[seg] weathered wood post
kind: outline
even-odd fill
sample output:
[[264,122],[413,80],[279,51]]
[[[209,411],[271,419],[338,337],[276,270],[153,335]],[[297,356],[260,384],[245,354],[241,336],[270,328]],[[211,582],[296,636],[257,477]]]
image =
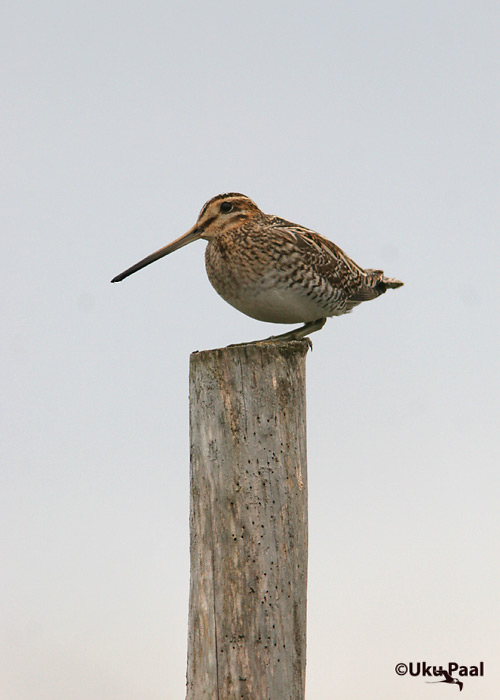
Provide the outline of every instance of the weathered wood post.
[[192,353],[190,368],[191,498],[190,515],[191,572],[188,645],[187,700],[304,700],[306,645],[307,510],[305,363],[307,340],[269,344],[256,344]]

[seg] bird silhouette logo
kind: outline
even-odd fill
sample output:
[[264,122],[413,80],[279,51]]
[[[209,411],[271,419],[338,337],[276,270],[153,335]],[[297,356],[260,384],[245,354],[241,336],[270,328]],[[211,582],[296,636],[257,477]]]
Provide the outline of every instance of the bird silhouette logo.
[[441,670],[440,675],[444,676],[444,680],[434,681],[425,681],[428,683],[444,683],[455,684],[459,686],[459,690],[462,691],[463,687],[463,682],[458,679],[453,677],[447,670]]

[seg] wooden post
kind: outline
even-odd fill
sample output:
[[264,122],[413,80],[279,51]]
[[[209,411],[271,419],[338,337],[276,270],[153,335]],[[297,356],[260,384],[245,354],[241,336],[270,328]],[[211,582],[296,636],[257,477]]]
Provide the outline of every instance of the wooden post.
[[190,518],[191,576],[189,611],[187,700],[304,700],[306,649],[307,516],[306,429],[305,400],[305,362],[308,340],[268,344],[256,344],[192,353],[190,368],[191,497]]

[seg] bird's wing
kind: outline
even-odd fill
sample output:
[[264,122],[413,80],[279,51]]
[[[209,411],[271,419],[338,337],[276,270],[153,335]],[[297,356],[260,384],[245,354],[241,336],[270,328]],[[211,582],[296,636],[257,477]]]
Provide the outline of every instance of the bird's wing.
[[306,262],[313,267],[317,273],[326,278],[335,287],[340,288],[344,291],[347,302],[346,312],[362,302],[375,298],[387,290],[383,284],[384,274],[379,270],[366,270],[353,261],[340,247],[314,231],[277,217],[273,217],[271,226],[284,238],[300,249]]
[[312,262],[323,266],[333,272],[337,270],[341,271],[344,275],[348,272],[354,275],[362,275],[365,273],[364,269],[347,256],[341,248],[329,240],[312,230],[277,217],[272,217],[271,227],[284,238],[287,239],[302,250],[303,254],[308,255],[313,258]]

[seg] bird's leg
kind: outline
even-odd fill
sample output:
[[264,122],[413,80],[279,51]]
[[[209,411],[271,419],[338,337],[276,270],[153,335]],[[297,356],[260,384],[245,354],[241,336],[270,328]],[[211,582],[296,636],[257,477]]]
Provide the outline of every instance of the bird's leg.
[[287,340],[301,340],[311,333],[320,330],[325,325],[327,318],[322,318],[306,323],[302,326],[280,335],[270,337],[259,342],[289,341]]
[[[323,318],[310,322],[309,322],[300,327],[293,330],[277,336],[271,336],[268,338],[258,341],[240,343],[236,344],[232,344],[226,347],[238,347],[255,343],[267,343],[283,341],[298,340],[305,338],[308,334],[321,329],[326,322],[327,318]],[[309,346],[312,348],[312,344],[309,339]]]

